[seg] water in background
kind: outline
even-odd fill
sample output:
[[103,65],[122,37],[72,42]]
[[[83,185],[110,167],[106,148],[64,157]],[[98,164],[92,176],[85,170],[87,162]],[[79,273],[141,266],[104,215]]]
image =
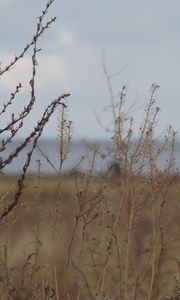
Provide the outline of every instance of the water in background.
[[[74,171],[86,171],[91,163],[92,156],[93,150],[97,149],[98,155],[96,161],[96,171],[98,172],[102,170],[106,166],[113,161],[113,141],[92,141],[87,143],[83,141],[73,141],[68,155],[63,166],[63,172]],[[40,148],[43,152],[48,158],[57,170],[57,171],[50,165],[37,148],[35,149],[33,155],[31,163],[28,169],[28,173],[31,174],[37,172],[38,168],[38,160],[41,164],[41,173],[54,175],[58,172],[60,163],[58,142],[55,140],[42,140],[39,144]],[[29,144],[13,161],[10,165],[6,166],[6,168],[2,171],[6,174],[16,174],[22,172],[22,167],[26,161],[27,155],[31,148],[31,144]],[[6,158],[17,146],[21,144],[20,139],[19,141],[11,142],[7,148],[3,153],[3,158]],[[176,148],[175,154],[176,158],[176,167],[180,169],[180,143],[177,143]],[[165,164],[167,157],[166,151],[159,159],[158,164],[159,168],[163,168]]]

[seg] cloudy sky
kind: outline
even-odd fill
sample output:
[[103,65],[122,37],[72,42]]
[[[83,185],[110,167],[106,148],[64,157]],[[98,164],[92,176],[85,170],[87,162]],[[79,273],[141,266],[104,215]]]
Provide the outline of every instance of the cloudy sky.
[[[93,0],[89,1],[81,0],[56,0],[49,11],[49,17],[57,15],[57,20],[40,40],[40,47],[44,50],[39,55],[38,59],[37,102],[33,113],[21,134],[25,135],[35,125],[38,118],[42,113],[44,108],[51,100],[64,92],[70,92],[71,96],[69,100],[69,117],[74,123],[74,137],[104,138],[109,136],[98,123],[97,117],[107,126],[111,121],[110,109],[106,109],[110,102],[107,85],[102,66],[102,51],[105,50],[106,64],[110,74],[121,70],[118,76],[114,77],[112,84],[116,95],[124,84],[128,86],[127,107],[129,114],[133,114],[137,121],[142,120],[143,107],[148,100],[150,87],[153,82],[157,82],[160,86],[157,96],[157,102],[161,109],[158,131],[161,135],[162,130],[170,124],[180,132],[180,123],[179,119],[180,107],[180,22],[179,14],[180,10],[180,0],[169,1],[159,0],[146,1],[142,0]],[[0,0],[0,60],[3,67],[16,54],[20,52],[25,44],[30,41],[34,31],[38,15],[46,4],[46,0]],[[0,102],[3,103],[19,81],[23,83],[24,89],[20,98],[16,98],[16,104],[13,109],[16,113],[27,103],[30,90],[28,84],[31,74],[31,56],[29,51],[22,62],[0,79]],[[46,128],[45,137],[56,137],[57,119],[55,115]]]

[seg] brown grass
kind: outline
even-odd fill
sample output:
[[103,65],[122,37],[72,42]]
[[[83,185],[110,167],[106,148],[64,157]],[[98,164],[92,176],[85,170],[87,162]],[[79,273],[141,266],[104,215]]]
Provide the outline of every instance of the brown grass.
[[[2,158],[0,162],[1,179],[0,186],[0,299],[6,300],[55,299],[96,299],[141,300],[156,300],[179,299],[180,293],[179,193],[180,185],[179,173],[175,165],[176,131],[169,127],[159,146],[156,140],[155,133],[160,109],[156,102],[156,95],[159,87],[156,83],[152,84],[149,100],[144,110],[144,116],[138,132],[134,132],[134,118],[126,113],[126,85],[118,94],[113,91],[111,82],[114,75],[108,73],[104,58],[103,67],[110,96],[110,107],[112,111],[112,121],[110,131],[114,147],[106,154],[113,159],[113,164],[106,166],[97,176],[96,169],[96,158],[102,155],[98,146],[90,147],[91,155],[86,157],[89,167],[85,173],[73,171],[71,176],[62,175],[63,166],[71,147],[72,131],[72,122],[68,120],[67,106],[64,102],[70,94],[63,94],[49,104],[31,132],[15,150],[14,148],[8,158],[3,155],[9,143],[15,138],[23,126],[27,116],[31,113],[36,99],[35,87],[39,36],[55,21],[55,17],[44,23],[44,18],[55,0],[49,0],[38,19],[36,31],[31,41],[5,68],[0,70],[1,77],[26,55],[27,50],[32,49],[32,76],[29,83],[30,91],[30,101],[16,117],[13,113],[8,123],[0,130]],[[57,107],[59,109],[57,131],[59,155],[59,166],[55,165],[37,144],[46,124]],[[39,160],[37,174],[27,178],[27,172],[36,146],[54,171],[55,177],[45,177],[41,172],[41,163]],[[4,167],[11,163],[31,142],[31,149],[27,154],[26,160],[22,165],[22,172],[18,178],[4,175]],[[22,85],[18,84],[0,112],[1,117],[5,114],[10,106],[15,105],[15,99],[21,91]],[[158,159],[163,153],[167,154],[163,170],[158,169]]]
[[[1,281],[1,297],[3,297],[5,289],[7,294],[16,293],[20,299],[31,299],[35,293],[35,299],[44,299],[43,294],[48,288],[60,299],[69,297],[73,299],[81,299],[99,297],[107,297],[115,299],[124,293],[124,285],[127,284],[126,291],[129,299],[148,299],[149,292],[153,295],[150,299],[166,299],[165,296],[172,295],[179,275],[179,206],[178,194],[180,189],[180,179],[177,180],[175,188],[171,190],[168,195],[163,220],[156,218],[156,241],[153,233],[151,196],[149,191],[143,192],[143,199],[134,210],[133,226],[131,224],[132,208],[124,204],[119,215],[119,201],[124,192],[122,187],[115,191],[111,185],[101,178],[95,176],[88,180],[89,188],[86,187],[86,178],[73,178],[57,177],[28,177],[22,201],[8,218],[1,226],[1,268],[6,270],[8,278],[6,278],[4,271]],[[14,195],[16,178],[12,177],[2,177],[1,186],[1,197],[9,191],[2,203],[9,202]],[[137,195],[145,187],[140,178],[136,178]],[[156,203],[156,212],[161,204],[161,198],[157,198]],[[152,291],[150,289],[153,271],[154,275]],[[61,197],[59,198],[59,185],[61,185]],[[86,193],[84,200],[80,199]],[[98,190],[101,184],[102,190]],[[77,192],[77,183],[79,179],[78,188]]]

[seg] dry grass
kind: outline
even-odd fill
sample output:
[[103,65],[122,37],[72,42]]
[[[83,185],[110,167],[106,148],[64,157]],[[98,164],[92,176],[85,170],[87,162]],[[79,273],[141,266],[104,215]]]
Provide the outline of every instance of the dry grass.
[[[1,226],[1,267],[3,274],[1,278],[1,298],[8,299],[9,295],[14,294],[19,295],[11,299],[47,299],[43,295],[49,288],[49,293],[55,293],[56,299],[69,298],[73,299],[98,298],[107,297],[117,299],[123,299],[125,279],[127,285],[126,289],[127,299],[147,299],[149,294],[153,266],[154,264],[154,280],[151,299],[167,299],[167,295],[177,294],[178,284],[180,254],[179,249],[179,201],[178,194],[180,187],[180,179],[177,179],[175,188],[169,191],[166,204],[163,220],[156,218],[156,241],[153,241],[152,210],[151,196],[146,186],[142,195],[143,199],[136,208],[129,240],[129,229],[131,217],[131,207],[124,203],[118,219],[120,199],[124,192],[123,187],[115,189],[106,179],[95,177],[88,179],[89,188],[85,187],[87,183],[86,178],[54,177],[33,177],[27,178],[22,201],[8,218]],[[10,191],[2,202],[9,202],[14,195],[16,178],[12,177],[2,177],[1,186],[1,197]],[[145,183],[139,178],[135,178],[137,191],[142,191]],[[156,203],[156,211],[161,205],[162,198],[157,198]],[[85,199],[80,199],[86,191]],[[79,204],[84,200],[84,207]],[[128,250],[128,262],[126,261]],[[155,253],[152,252],[155,246]],[[102,190],[98,190],[101,185]]]
[[[1,77],[25,56],[27,50],[32,49],[32,76],[29,83],[30,91],[30,99],[23,111],[16,116],[12,114],[8,123],[0,129],[2,158],[0,164],[1,175],[0,192],[0,299],[6,300],[55,299],[96,299],[141,300],[155,300],[180,299],[180,282],[179,197],[180,181],[179,174],[175,167],[175,155],[176,133],[170,126],[159,145],[155,138],[155,130],[158,122],[159,108],[156,103],[156,94],[159,87],[155,82],[151,88],[149,100],[144,110],[144,116],[138,132],[134,132],[134,119],[126,113],[126,85],[118,94],[113,92],[111,81],[114,75],[109,76],[104,59],[103,66],[111,99],[112,121],[110,131],[114,146],[108,154],[114,161],[112,165],[104,167],[100,175],[96,173],[96,159],[101,154],[98,148],[90,147],[91,155],[86,157],[90,166],[85,173],[75,172],[70,176],[63,176],[62,169],[71,147],[72,131],[72,122],[68,120],[67,105],[64,101],[70,96],[65,94],[52,101],[47,107],[31,133],[23,141],[8,157],[4,157],[4,152],[11,141],[16,137],[33,108],[36,98],[35,87],[39,36],[55,21],[55,17],[44,23],[44,19],[54,0],[49,0],[38,19],[36,31],[30,43],[5,68],[0,70]],[[37,144],[46,124],[57,107],[59,110],[57,132],[57,140],[59,147],[59,166],[53,164]],[[27,178],[27,172],[35,147],[39,147],[41,153],[56,173],[54,177],[45,177],[41,172],[41,164],[39,160],[37,174]],[[4,172],[5,166],[11,163],[31,142],[31,149],[27,154],[27,159],[22,165],[22,172],[19,177],[5,177]],[[15,105],[16,98],[23,87],[19,83],[0,112],[1,117],[5,114],[10,106]],[[158,169],[158,160],[163,153],[167,154],[163,170]]]

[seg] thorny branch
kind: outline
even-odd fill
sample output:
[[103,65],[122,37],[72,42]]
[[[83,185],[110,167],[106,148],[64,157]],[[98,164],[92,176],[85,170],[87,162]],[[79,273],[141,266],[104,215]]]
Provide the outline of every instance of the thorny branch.
[[[35,33],[31,41],[24,48],[22,52],[18,55],[4,68],[0,70],[0,76],[2,76],[12,68],[19,60],[23,58],[27,51],[33,46],[32,51],[32,76],[29,83],[30,87],[30,99],[28,103],[20,113],[16,116],[12,112],[9,122],[2,128],[0,128],[0,134],[8,133],[8,136],[1,138],[0,151],[3,153],[6,149],[7,144],[11,142],[16,137],[18,132],[23,126],[27,116],[31,113],[33,107],[36,100],[35,86],[36,74],[37,64],[38,66],[37,58],[37,54],[40,50],[37,45],[39,38],[49,27],[56,19],[56,17],[52,18],[44,24],[43,23],[44,18],[48,12],[49,8],[54,1],[55,0],[49,0],[41,14],[38,18],[38,20]],[[14,150],[13,148],[11,152],[5,159],[4,155],[0,160],[0,173],[3,174],[2,171],[5,167],[13,162],[14,158],[18,156],[23,149],[25,149],[28,144],[31,143],[31,150],[27,154],[27,158],[22,168],[22,173],[19,178],[17,184],[17,189],[13,200],[0,214],[0,221],[2,221],[15,207],[18,203],[24,187],[24,181],[26,177],[26,173],[31,161],[32,156],[35,149],[38,141],[42,134],[44,127],[49,120],[51,116],[59,105],[66,107],[65,103],[63,101],[71,95],[67,93],[60,96],[49,104],[42,115],[41,119],[39,120],[34,128],[28,136],[24,139],[22,143],[18,145]],[[19,83],[11,94],[9,100],[5,103],[3,103],[3,107],[0,111],[0,116],[4,114],[7,110],[14,102],[15,97],[17,96],[23,86]]]
[[30,43],[27,43],[26,45],[20,54],[14,56],[16,57],[3,69],[0,69],[0,76],[1,76],[12,68],[20,59],[24,57],[25,53],[30,49],[33,44],[34,46],[35,41],[43,34],[45,30],[49,28],[50,25],[54,22],[55,22],[56,18],[57,17],[51,18],[43,27],[42,22],[43,20],[45,15],[48,13],[48,10],[50,6],[54,1],[55,0],[50,0],[46,5],[45,9],[42,12],[41,16],[39,16],[39,23],[37,24],[38,28],[38,33],[36,30],[36,33],[33,37]]
[[37,142],[41,135],[42,135],[43,129],[46,124],[49,120],[50,116],[51,116],[58,105],[62,105],[65,106],[65,104],[61,101],[66,98],[70,96],[70,94],[65,94],[60,97],[52,102],[46,109],[41,119],[38,123],[37,125],[31,133],[24,141],[19,147],[17,147],[15,151],[11,154],[9,156],[6,160],[1,163],[1,171],[5,165],[9,164],[12,162],[13,158],[17,156],[22,149],[34,138],[33,143],[31,149],[28,153],[26,162],[23,167],[23,171],[18,181],[18,186],[17,191],[14,198],[14,201],[7,206],[5,210],[1,213],[0,217],[0,221],[9,214],[12,210],[18,203],[20,197],[22,193],[24,186],[24,181],[26,176],[26,172],[30,164],[31,159],[35,148],[36,148]]

